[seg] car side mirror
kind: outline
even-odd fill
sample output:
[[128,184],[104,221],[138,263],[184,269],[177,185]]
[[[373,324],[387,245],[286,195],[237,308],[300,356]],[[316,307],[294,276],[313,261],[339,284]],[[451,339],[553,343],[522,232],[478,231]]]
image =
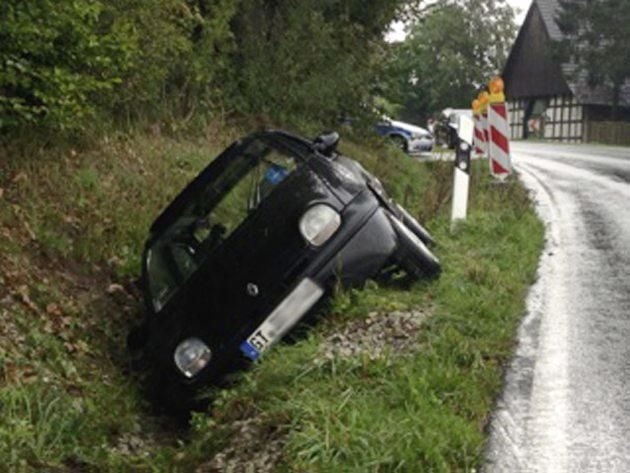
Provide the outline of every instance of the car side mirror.
[[340,140],[340,135],[336,132],[332,131],[330,132],[325,132],[319,135],[314,141],[314,146],[317,151],[326,156],[330,157],[336,150],[338,144]]

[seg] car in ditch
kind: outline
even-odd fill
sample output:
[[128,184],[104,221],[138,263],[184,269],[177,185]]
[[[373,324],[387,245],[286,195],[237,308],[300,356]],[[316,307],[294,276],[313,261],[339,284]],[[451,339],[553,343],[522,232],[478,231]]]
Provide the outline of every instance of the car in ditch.
[[355,161],[337,153],[337,133],[324,134],[312,141],[281,131],[265,131],[252,134],[235,142],[208,165],[162,212],[152,224],[143,254],[141,283],[146,305],[144,322],[129,335],[129,344],[135,353],[140,353],[159,401],[174,405],[192,397],[200,386],[219,382],[227,374],[257,359],[315,309],[339,285],[356,285],[385,271],[401,268],[410,278],[431,277],[440,273],[440,263],[428,248],[432,242],[431,235],[408,212],[389,198],[379,180]]

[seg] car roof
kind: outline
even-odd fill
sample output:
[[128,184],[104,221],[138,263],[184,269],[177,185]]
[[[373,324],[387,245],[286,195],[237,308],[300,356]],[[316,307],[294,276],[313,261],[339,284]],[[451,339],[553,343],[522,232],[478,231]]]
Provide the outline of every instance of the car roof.
[[264,130],[249,134],[235,141],[225,149],[202,170],[199,173],[193,180],[189,182],[162,212],[158,216],[151,225],[150,232],[158,235],[165,227],[169,225],[173,215],[176,215],[181,209],[200,188],[208,184],[217,170],[215,164],[222,156],[234,153],[237,148],[240,148],[255,140],[259,140],[274,146],[279,147],[304,159],[309,155],[315,152],[313,142],[283,130]]

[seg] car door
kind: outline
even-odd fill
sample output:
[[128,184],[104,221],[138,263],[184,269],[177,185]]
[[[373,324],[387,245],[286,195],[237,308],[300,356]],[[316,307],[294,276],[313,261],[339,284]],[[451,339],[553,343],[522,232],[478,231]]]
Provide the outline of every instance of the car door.
[[341,203],[327,188],[317,174],[299,157],[288,156],[285,151],[273,150],[266,155],[259,168],[252,168],[249,174],[249,181],[243,181],[241,190],[235,188],[226,211],[234,212],[237,208],[246,213],[237,228],[225,230],[229,233],[221,246],[208,257],[185,289],[181,304],[186,306],[185,313],[194,314],[194,324],[221,348],[234,337],[254,328],[283,298],[296,282],[295,277],[318,252],[306,243],[299,230],[299,220],[308,207],[316,202],[325,202],[340,210]]

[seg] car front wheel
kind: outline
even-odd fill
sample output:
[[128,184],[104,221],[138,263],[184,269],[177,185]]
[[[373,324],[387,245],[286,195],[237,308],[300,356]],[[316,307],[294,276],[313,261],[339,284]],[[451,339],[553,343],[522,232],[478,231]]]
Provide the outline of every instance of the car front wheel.
[[390,138],[393,144],[407,154],[408,150],[408,145],[407,140],[403,137],[399,135],[391,135]]
[[394,204],[400,215],[400,219],[404,225],[422,241],[425,245],[429,246],[433,246],[435,242],[433,238],[430,234],[407,210],[397,203]]
[[402,222],[397,218],[392,215],[391,220],[398,237],[398,246],[395,257],[399,266],[411,276],[415,278],[430,278],[437,277],[441,271],[441,265],[439,259],[430,251],[422,240],[417,236]]

